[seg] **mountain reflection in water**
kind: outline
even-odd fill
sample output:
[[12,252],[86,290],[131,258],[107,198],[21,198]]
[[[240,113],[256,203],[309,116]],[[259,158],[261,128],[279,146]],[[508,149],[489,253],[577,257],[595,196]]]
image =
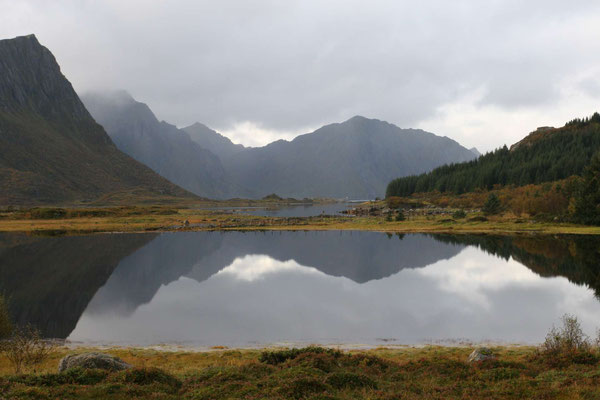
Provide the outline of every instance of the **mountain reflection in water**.
[[418,343],[428,340],[459,339],[540,342],[548,329],[564,312],[576,313],[589,333],[600,325],[600,304],[594,295],[600,292],[598,241],[595,237],[506,236],[392,235],[370,232],[208,232],[87,236],[54,238],[40,238],[5,234],[0,236],[0,290],[9,297],[11,312],[19,323],[32,322],[47,335],[91,343],[151,344],[158,343],[186,343],[194,346],[267,344],[279,341],[376,343],[380,339],[393,339],[400,343]]

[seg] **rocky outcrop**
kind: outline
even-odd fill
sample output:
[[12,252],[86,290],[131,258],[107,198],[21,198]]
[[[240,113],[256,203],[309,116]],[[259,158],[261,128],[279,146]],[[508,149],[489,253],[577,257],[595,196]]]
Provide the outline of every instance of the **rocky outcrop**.
[[72,354],[67,356],[60,360],[58,368],[59,373],[65,371],[71,368],[98,369],[113,371],[120,371],[134,367],[119,358],[102,353],[94,353]]
[[484,347],[479,347],[481,348],[477,348],[469,355],[468,360],[469,363],[477,362],[481,362],[495,359],[496,357],[492,351],[491,349]]

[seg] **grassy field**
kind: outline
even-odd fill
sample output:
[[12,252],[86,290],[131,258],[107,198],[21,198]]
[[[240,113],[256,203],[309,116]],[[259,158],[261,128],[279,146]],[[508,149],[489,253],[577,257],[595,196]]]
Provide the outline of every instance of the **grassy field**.
[[6,359],[0,359],[0,398],[49,399],[89,399],[93,398],[122,399],[340,399],[600,399],[600,371],[597,358],[551,366],[531,347],[493,347],[497,360],[469,364],[467,358],[472,349],[465,347],[430,347],[420,348],[379,349],[363,351],[340,351],[315,348],[297,352],[284,351],[268,353],[258,350],[217,350],[206,352],[171,352],[146,349],[114,349],[106,351],[134,365],[135,369],[125,372],[108,373],[96,370],[72,370],[60,374],[56,373],[58,360],[69,351],[62,348],[40,367],[37,372],[18,376],[12,375]]
[[0,212],[0,232],[28,232],[38,234],[78,234],[102,232],[194,231],[219,230],[360,230],[399,233],[422,232],[451,233],[507,233],[582,234],[600,234],[600,227],[593,227],[563,223],[543,222],[506,215],[489,217],[485,220],[478,220],[479,214],[470,215],[461,219],[453,219],[445,215],[419,215],[411,216],[405,221],[388,221],[384,216],[328,217],[315,217],[295,218],[251,216],[238,213],[233,214],[196,208],[176,208],[165,206],[141,206],[137,207],[80,208],[74,209],[52,208]]

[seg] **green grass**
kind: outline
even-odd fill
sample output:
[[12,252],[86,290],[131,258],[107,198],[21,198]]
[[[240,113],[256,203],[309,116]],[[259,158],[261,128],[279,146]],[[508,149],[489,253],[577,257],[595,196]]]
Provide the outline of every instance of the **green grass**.
[[207,352],[165,352],[143,349],[122,349],[109,351],[135,365],[135,369],[123,372],[109,373],[101,371],[70,370],[60,374],[51,372],[52,365],[56,366],[57,357],[48,362],[41,373],[17,376],[7,374],[6,365],[0,359],[0,397],[35,399],[89,399],[93,398],[122,399],[138,398],[183,399],[594,399],[600,397],[600,370],[597,363],[569,363],[554,368],[532,347],[500,347],[492,349],[499,357],[495,360],[471,365],[466,361],[471,348],[433,347],[393,349],[379,349],[347,352],[313,347],[305,349],[262,352],[258,350],[223,350]]

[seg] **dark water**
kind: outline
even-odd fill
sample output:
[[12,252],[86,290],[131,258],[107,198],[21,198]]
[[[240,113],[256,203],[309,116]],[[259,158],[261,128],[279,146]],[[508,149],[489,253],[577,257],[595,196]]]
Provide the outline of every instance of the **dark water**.
[[279,343],[407,344],[458,340],[533,343],[541,341],[550,327],[566,312],[578,315],[586,332],[593,334],[600,325],[600,242],[597,238],[576,236],[562,237],[537,236],[517,237],[427,235],[389,235],[371,232],[213,232],[101,235],[74,237],[47,238],[0,234],[0,291],[10,299],[10,312],[19,323],[33,323],[46,335],[91,344],[162,344],[249,346]]
[[271,207],[220,207],[215,209],[227,211],[235,213],[240,213],[259,216],[276,217],[306,217],[324,215],[340,215],[341,211],[346,210],[350,207],[356,206],[356,203],[352,203],[338,202],[340,203],[320,204],[304,204],[283,206]]

